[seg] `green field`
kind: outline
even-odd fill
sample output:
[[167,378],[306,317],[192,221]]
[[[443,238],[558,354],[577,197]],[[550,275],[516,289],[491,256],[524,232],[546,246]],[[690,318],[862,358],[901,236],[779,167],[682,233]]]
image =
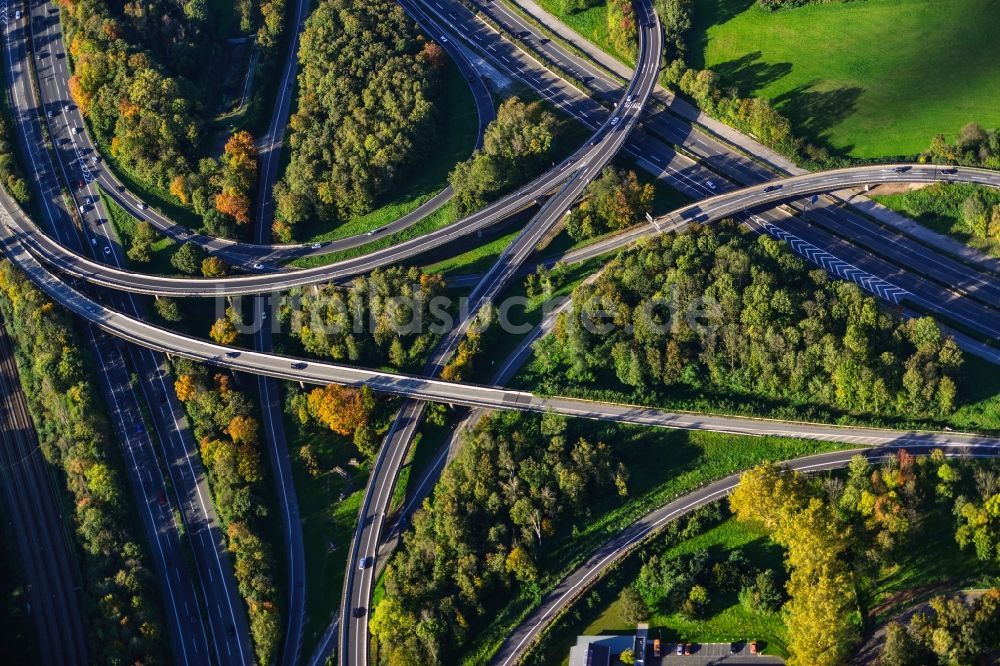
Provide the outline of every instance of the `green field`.
[[991,128],[1000,125],[1000,41],[1000,11],[995,0],[860,0],[855,2],[818,4],[773,13],[759,8],[753,0],[696,0],[693,29],[689,38],[691,67],[708,67],[720,74],[724,85],[735,86],[743,93],[769,98],[792,120],[799,134],[839,154],[861,158],[914,155],[928,146],[934,133],[942,132],[951,138],[969,120]]

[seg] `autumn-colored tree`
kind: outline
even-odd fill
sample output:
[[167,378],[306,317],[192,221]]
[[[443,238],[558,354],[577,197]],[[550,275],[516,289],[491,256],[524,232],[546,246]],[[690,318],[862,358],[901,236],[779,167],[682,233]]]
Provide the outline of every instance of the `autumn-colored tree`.
[[229,345],[236,341],[238,337],[238,333],[235,327],[229,319],[225,318],[219,318],[212,326],[209,332],[211,339],[219,344]]
[[225,262],[217,256],[210,256],[202,260],[201,267],[202,274],[206,277],[219,277],[224,276],[227,272],[227,268]]
[[424,46],[421,52],[421,57],[425,58],[430,64],[436,68],[441,68],[445,66],[447,62],[447,55],[441,46],[435,42],[428,41]]
[[232,189],[227,187],[215,197],[215,206],[218,211],[230,217],[240,224],[248,224],[250,217],[250,200],[247,194]]
[[352,435],[358,427],[367,423],[374,407],[374,399],[370,389],[366,386],[359,389],[334,384],[314,389],[308,396],[308,406],[310,414],[333,431],[343,436]]
[[181,175],[176,175],[171,181],[169,189],[170,194],[176,197],[182,204],[187,205],[190,200],[190,196],[185,178]]
[[184,402],[192,398],[198,392],[198,387],[193,376],[185,374],[179,376],[175,383],[175,390],[177,397],[180,401]]
[[253,417],[238,415],[233,417],[228,426],[226,432],[236,444],[256,444],[258,440],[258,422]]

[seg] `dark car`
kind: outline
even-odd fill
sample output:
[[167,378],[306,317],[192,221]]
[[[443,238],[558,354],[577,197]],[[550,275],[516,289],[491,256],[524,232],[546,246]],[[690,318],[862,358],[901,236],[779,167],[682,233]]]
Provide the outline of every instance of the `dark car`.
[[226,353],[226,357],[229,358],[237,358],[240,356],[240,352],[236,351],[230,351]]
[[777,190],[781,189],[781,185],[770,185],[766,187],[762,190],[766,193],[771,192],[777,191]]
[[136,423],[134,427],[135,433],[138,434],[142,434],[146,431],[145,430],[144,426],[140,423]]
[[160,507],[164,507],[166,504],[166,498],[164,493],[161,489],[161,491],[159,491],[157,497],[157,501]]
[[356,607],[353,611],[353,617],[358,618],[364,617],[366,610],[364,607]]
[[946,168],[941,170],[941,173],[944,174],[948,175],[952,175],[957,173],[957,169],[953,167],[951,168]]
[[895,173],[904,173],[910,170],[910,166],[896,166],[898,167],[894,167],[892,171]]
[[308,364],[304,362],[295,362],[291,363],[291,368],[298,370],[302,370],[306,368]]

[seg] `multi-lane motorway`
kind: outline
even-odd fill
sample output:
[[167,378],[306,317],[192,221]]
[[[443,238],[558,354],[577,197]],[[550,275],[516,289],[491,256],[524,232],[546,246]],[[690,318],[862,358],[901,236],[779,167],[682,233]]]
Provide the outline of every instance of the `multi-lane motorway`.
[[[101,382],[119,440],[125,449],[130,480],[150,538],[153,560],[161,579],[175,657],[185,663],[201,663],[209,659],[223,663],[246,664],[252,657],[244,613],[238,597],[230,563],[209,498],[209,492],[195,443],[167,379],[163,354],[126,344],[88,328],[85,332],[98,358]],[[64,106],[53,114],[44,114],[32,83],[34,64],[28,53],[50,53],[51,61],[38,64],[40,87],[65,84],[64,78],[54,74],[67,63],[53,50],[49,30],[59,17],[46,2],[34,2],[22,18],[9,23],[5,35],[11,99],[25,156],[29,159],[42,212],[51,230],[69,247],[85,248],[117,266],[123,265],[121,250],[109,225],[104,224],[97,203],[78,217],[62,196],[62,185],[75,185],[83,149],[75,141],[84,135],[73,132]],[[127,295],[111,295],[113,304],[136,317],[142,306]],[[183,545],[175,518],[182,518],[190,551]],[[151,414],[154,434],[143,427],[143,412]],[[98,190],[85,180],[86,197],[96,198]],[[163,475],[154,443],[158,442],[167,473]],[[131,365],[140,381],[133,387]],[[51,137],[53,150],[48,150],[46,138]],[[139,405],[145,398],[148,412]]]
[[[45,235],[7,197],[1,202],[6,252],[53,298],[105,330],[140,345],[258,374],[315,383],[367,383],[380,391],[477,407],[540,410],[664,426],[819,437],[824,439],[921,442],[926,436],[881,431],[845,431],[829,427],[676,414],[627,406],[588,403],[299,360],[270,354],[265,331],[255,341],[258,352],[237,351],[142,324],[135,304],[125,297],[115,297],[113,310],[69,286],[38,263],[37,257],[66,274],[99,285],[140,293],[183,296],[254,294],[346,277],[409,258],[486,227],[551,195],[524,231],[474,290],[474,310],[493,299],[598,170],[622,147],[640,163],[694,197],[718,193],[642,228],[603,242],[606,251],[682,222],[705,222],[757,210],[746,219],[751,226],[786,239],[803,255],[887,298],[932,311],[992,339],[1000,338],[999,288],[993,277],[822,201],[803,201],[802,197],[862,184],[954,180],[1000,186],[1000,175],[992,171],[907,165],[839,170],[769,182],[773,173],[667,114],[657,113],[642,119],[645,132],[629,137],[656,78],[660,33],[651,9],[638,5],[644,47],[634,77],[625,89],[600,73],[585,75],[612,109],[571,93],[536,61],[478,24],[461,5],[405,1],[403,5],[433,36],[453,35],[443,41],[474,87],[483,90],[461,51],[493,52],[499,66],[596,130],[594,140],[529,185],[449,227],[365,256],[313,269],[205,280],[140,275],[121,269],[120,249],[97,201],[96,183],[129,210],[181,240],[193,240],[247,268],[263,258],[270,263],[304,253],[306,247],[274,247],[265,243],[270,197],[294,75],[294,57],[286,61],[271,127],[263,140],[257,244],[240,244],[193,235],[140,203],[101,165],[85,131],[79,113],[68,100],[66,63],[57,18],[49,5],[36,1],[27,18],[9,24],[5,35],[15,111],[52,229],[65,236],[57,240]],[[245,619],[232,609],[232,586],[199,467],[176,404],[167,404],[157,419],[157,429],[165,433],[168,468],[189,524],[202,543],[195,560],[215,661],[242,663],[252,658],[246,639]],[[373,552],[380,539],[381,524],[406,443],[419,420],[420,403],[410,403],[383,450],[388,462],[376,466],[362,513],[373,521],[361,520],[348,576],[355,574],[359,554]],[[301,625],[301,544],[289,530],[290,610],[284,662],[295,662]],[[115,263],[115,267],[89,258],[79,248],[57,183],[60,174],[71,187],[83,180],[76,205],[82,205],[83,247]],[[151,394],[150,404],[173,397],[164,385],[163,363],[150,352],[130,351],[134,363],[148,379],[141,384],[144,392],[159,383],[162,395]],[[366,663],[366,620],[347,617],[342,636],[344,658],[351,663]],[[261,379],[273,459],[287,463],[274,394]],[[107,391],[129,405],[135,402],[124,361],[105,363]],[[344,598],[349,609],[366,608],[374,575],[362,568],[357,585]],[[555,44],[532,37],[545,56],[560,67],[586,67]],[[450,358],[468,319],[444,340],[427,370],[431,376]],[[24,37],[33,29],[42,104],[33,101],[31,62]],[[139,418],[138,404],[117,410],[117,428],[131,449],[130,421]],[[672,149],[675,144],[719,172],[752,186],[739,190]],[[42,111],[53,111],[48,127],[58,161],[50,162],[37,120]],[[173,646],[186,654],[199,648],[199,638],[172,632]],[[516,28],[519,18],[497,5],[493,20]],[[788,201],[813,224],[786,212],[763,210]],[[161,555],[156,561],[161,578],[180,562]],[[285,523],[296,520],[293,502],[283,503]],[[173,591],[169,592],[175,621],[183,617]],[[933,442],[981,441],[938,435]],[[306,2],[296,3],[297,28],[304,16]],[[393,229],[409,224],[426,210],[393,224]],[[156,466],[151,444],[147,441],[140,446]],[[161,547],[169,526],[150,540]],[[148,485],[135,491],[150,506]],[[178,576],[179,587],[194,591],[195,585]],[[362,237],[343,241],[345,247],[366,243]],[[107,346],[108,337],[97,335],[94,347]],[[156,531],[152,511],[147,528]],[[278,470],[279,491],[286,474]],[[220,600],[228,599],[228,616]]]

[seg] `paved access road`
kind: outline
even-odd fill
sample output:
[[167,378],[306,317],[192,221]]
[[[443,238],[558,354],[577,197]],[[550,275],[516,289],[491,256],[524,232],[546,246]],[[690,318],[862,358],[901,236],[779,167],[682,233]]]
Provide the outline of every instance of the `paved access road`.
[[[705,505],[725,497],[739,484],[740,472],[707,485],[670,502],[644,516],[599,548],[575,571],[558,583],[555,588],[544,596],[540,606],[525,619],[503,642],[492,662],[496,666],[513,666],[557,616],[604,574],[608,568],[629,553],[633,548],[670,522],[678,519]],[[787,468],[805,473],[824,471],[846,467],[853,456],[861,454],[873,460],[882,460],[904,448],[911,453],[927,453],[936,448],[942,448],[948,456],[968,456],[994,458],[1000,455],[998,444],[982,445],[946,445],[911,442],[886,445],[878,448],[857,449],[812,455],[784,462]]]

